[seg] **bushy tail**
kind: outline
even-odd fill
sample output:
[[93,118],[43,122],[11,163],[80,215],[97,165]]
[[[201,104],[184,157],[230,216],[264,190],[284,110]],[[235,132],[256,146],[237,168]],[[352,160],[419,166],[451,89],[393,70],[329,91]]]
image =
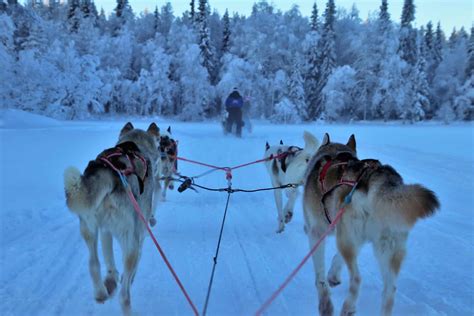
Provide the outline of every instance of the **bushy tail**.
[[440,208],[440,204],[438,199],[434,192],[418,184],[413,184],[411,185],[403,185],[400,189],[405,199],[403,207],[410,212],[414,212],[418,218],[423,218],[428,217],[434,215],[435,211]]
[[383,211],[387,217],[392,217],[394,214],[397,218],[401,218],[403,221],[411,226],[419,219],[428,217],[434,215],[435,211],[441,206],[438,199],[434,192],[418,184],[404,185],[406,184],[400,184],[399,186],[395,186],[390,192],[386,192],[379,197],[377,197],[378,202],[376,208]]
[[64,185],[67,205],[71,211],[78,213],[82,213],[95,210],[103,200],[105,196],[113,190],[114,186],[114,180],[111,174],[106,170],[99,170],[94,174],[88,177],[82,176],[78,169],[74,167],[68,167],[64,173]]

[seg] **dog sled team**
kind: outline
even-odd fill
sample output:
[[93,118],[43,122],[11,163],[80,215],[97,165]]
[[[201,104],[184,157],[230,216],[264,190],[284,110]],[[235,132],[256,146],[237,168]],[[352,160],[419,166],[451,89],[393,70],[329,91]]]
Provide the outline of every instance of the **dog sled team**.
[[[406,253],[406,242],[410,231],[418,219],[431,216],[439,207],[438,199],[432,191],[418,184],[406,184],[394,168],[374,159],[360,159],[357,154],[355,135],[350,136],[346,144],[331,141],[329,134],[325,134],[321,143],[308,131],[303,136],[305,144],[303,148],[292,145],[265,145],[266,168],[274,187],[292,183],[296,185],[283,190],[288,199],[283,207],[282,190],[273,190],[278,217],[277,233],[281,233],[292,218],[299,187],[303,188],[304,229],[308,237],[310,248],[325,234],[341,208],[346,208],[334,231],[338,251],[333,257],[330,269],[326,276],[324,240],[312,256],[320,315],[332,315],[334,310],[329,289],[340,284],[341,269],[345,263],[349,273],[349,290],[342,307],[341,315],[351,315],[355,313],[361,278],[357,262],[357,256],[363,244],[371,243],[381,270],[383,285],[381,315],[392,315],[397,277]],[[122,185],[120,173],[124,176],[143,213],[145,220],[153,226],[156,222],[154,214],[159,199],[165,200],[167,188],[172,189],[173,184],[170,180],[177,167],[177,144],[171,135],[171,129],[162,132],[154,122],[145,130],[138,129],[128,122],[120,131],[117,143],[114,147],[105,150],[90,162],[82,174],[76,167],[65,169],[64,180],[67,207],[79,217],[80,232],[89,250],[89,267],[96,301],[102,303],[116,292],[119,281],[121,285],[119,297],[124,315],[131,312],[130,288],[136,273],[145,235],[145,225],[139,221],[127,194]],[[115,265],[113,246],[114,237],[122,249],[123,272],[121,278]],[[103,279],[97,251],[100,236],[107,273]]]

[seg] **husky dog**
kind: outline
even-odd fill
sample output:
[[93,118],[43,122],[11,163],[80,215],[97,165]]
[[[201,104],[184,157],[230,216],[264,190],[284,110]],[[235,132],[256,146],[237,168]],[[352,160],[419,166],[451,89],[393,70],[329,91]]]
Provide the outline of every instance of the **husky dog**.
[[[158,165],[160,160],[157,141],[159,130],[155,123],[151,124],[147,131],[135,129],[131,123],[127,123],[121,131],[116,147],[106,150],[99,155],[96,160],[90,161],[83,174],[75,167],[70,167],[65,170],[64,177],[64,183],[67,205],[69,209],[79,217],[81,234],[86,243],[89,250],[89,268],[94,288],[96,302],[102,303],[114,294],[119,279],[113,253],[113,236],[117,239],[122,249],[124,270],[121,281],[120,301],[124,314],[130,313],[131,300],[130,295],[130,287],[135,275],[143,244],[145,226],[139,219],[116,171],[122,171],[141,209],[146,220],[150,220],[153,210],[152,203],[155,186],[154,176],[158,170]],[[100,233],[107,274],[103,282],[101,278],[101,270],[97,251],[98,233]]]
[[[381,315],[391,315],[394,299],[396,279],[406,252],[406,242],[409,232],[418,219],[430,216],[439,208],[439,201],[433,192],[418,184],[406,185],[402,178],[392,167],[382,164],[376,160],[358,160],[356,154],[356,142],[353,134],[346,145],[331,142],[328,134],[326,133],[321,146],[309,164],[304,192],[304,207],[305,227],[311,248],[328,228],[328,226],[341,208],[345,206],[345,211],[336,227],[336,236],[338,252],[334,257],[326,281],[324,259],[324,240],[320,245],[313,258],[319,301],[319,311],[321,315],[333,315],[333,309],[328,286],[337,286],[340,282],[340,272],[343,260],[347,265],[350,276],[349,292],[342,307],[341,315],[354,315],[361,279],[357,263],[357,254],[365,242],[371,242],[380,267],[384,284]],[[351,202],[344,203],[346,196],[351,197]]]
[[163,187],[161,194],[161,198],[163,201],[166,200],[166,192],[168,188],[172,190],[175,188],[172,181],[172,177],[177,171],[177,141],[172,138],[170,125],[165,132],[160,135],[160,140],[159,147],[161,155],[161,178],[164,182]]
[[[265,164],[273,185],[275,187],[287,184],[303,184],[304,177],[307,166],[310,160],[315,153],[319,145],[319,141],[311,133],[304,131],[305,148],[301,148],[294,146],[285,146],[281,140],[279,146],[270,146],[266,142],[265,156],[267,158],[272,156],[277,158],[266,161]],[[281,190],[273,190],[278,213],[278,224],[277,233],[283,232],[286,223],[290,222],[292,218],[295,203],[298,193],[298,187],[289,187],[284,190],[288,199],[284,209],[282,207],[282,194]]]

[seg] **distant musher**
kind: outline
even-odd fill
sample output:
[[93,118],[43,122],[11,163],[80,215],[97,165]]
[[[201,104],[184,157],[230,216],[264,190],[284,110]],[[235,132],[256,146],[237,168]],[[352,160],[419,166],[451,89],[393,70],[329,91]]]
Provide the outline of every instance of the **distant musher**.
[[226,134],[231,132],[233,127],[234,123],[236,124],[236,135],[241,138],[243,124],[242,117],[242,109],[244,102],[243,98],[238,91],[238,88],[233,88],[233,90],[227,98],[225,103],[226,107],[226,111],[228,112],[228,115],[225,127],[225,132]]

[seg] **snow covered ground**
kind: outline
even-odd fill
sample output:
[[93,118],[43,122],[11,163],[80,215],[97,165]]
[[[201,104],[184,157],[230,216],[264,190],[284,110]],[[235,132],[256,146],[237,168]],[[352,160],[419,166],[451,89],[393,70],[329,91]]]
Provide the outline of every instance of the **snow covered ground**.
[[[223,136],[218,123],[176,123],[157,120],[162,129],[171,124],[179,144],[180,156],[220,165],[235,165],[262,157],[266,139],[275,145],[281,138],[287,144],[303,145],[302,134],[306,128],[320,138],[328,131],[334,141],[346,141],[351,133],[356,133],[360,157],[375,157],[395,167],[408,183],[419,182],[434,190],[441,200],[442,210],[434,217],[417,223],[409,239],[408,255],[400,274],[394,310],[394,315],[472,315],[474,311],[474,218],[474,162],[473,125],[309,125],[279,126],[263,123],[254,125],[254,132],[241,139]],[[80,236],[77,218],[66,209],[61,175],[67,166],[74,165],[81,169],[102,150],[113,145],[125,121],[59,122],[15,112],[3,112],[0,127],[0,315],[116,315],[121,313],[117,296],[102,305],[95,303],[88,268],[88,252]],[[301,200],[297,204],[296,215],[283,234],[276,234],[276,211],[271,191],[251,194],[237,193],[232,196],[208,311],[208,315],[252,315],[298,263],[308,250],[308,242],[303,230]],[[157,214],[158,225],[152,229],[198,308],[202,309],[227,194],[202,191],[195,193],[189,190],[181,194],[170,190],[167,201],[160,204]],[[191,310],[151,242],[147,238],[132,292],[132,306],[138,315],[191,315]],[[308,263],[289,286],[267,311],[267,315],[314,315],[318,311],[312,264]],[[375,315],[379,311],[382,283],[371,248],[366,246],[359,257],[362,283],[358,307],[359,315]],[[234,187],[245,188],[265,187],[271,185],[262,164],[234,171]],[[343,272],[343,284],[332,291],[337,314],[348,289],[347,273]],[[226,186],[223,173],[214,173],[200,180],[200,184],[216,187]],[[179,170],[186,175],[194,175],[207,170],[180,161]],[[330,238],[326,257],[328,263],[335,250],[334,238]],[[151,121],[133,121],[143,129]]]

